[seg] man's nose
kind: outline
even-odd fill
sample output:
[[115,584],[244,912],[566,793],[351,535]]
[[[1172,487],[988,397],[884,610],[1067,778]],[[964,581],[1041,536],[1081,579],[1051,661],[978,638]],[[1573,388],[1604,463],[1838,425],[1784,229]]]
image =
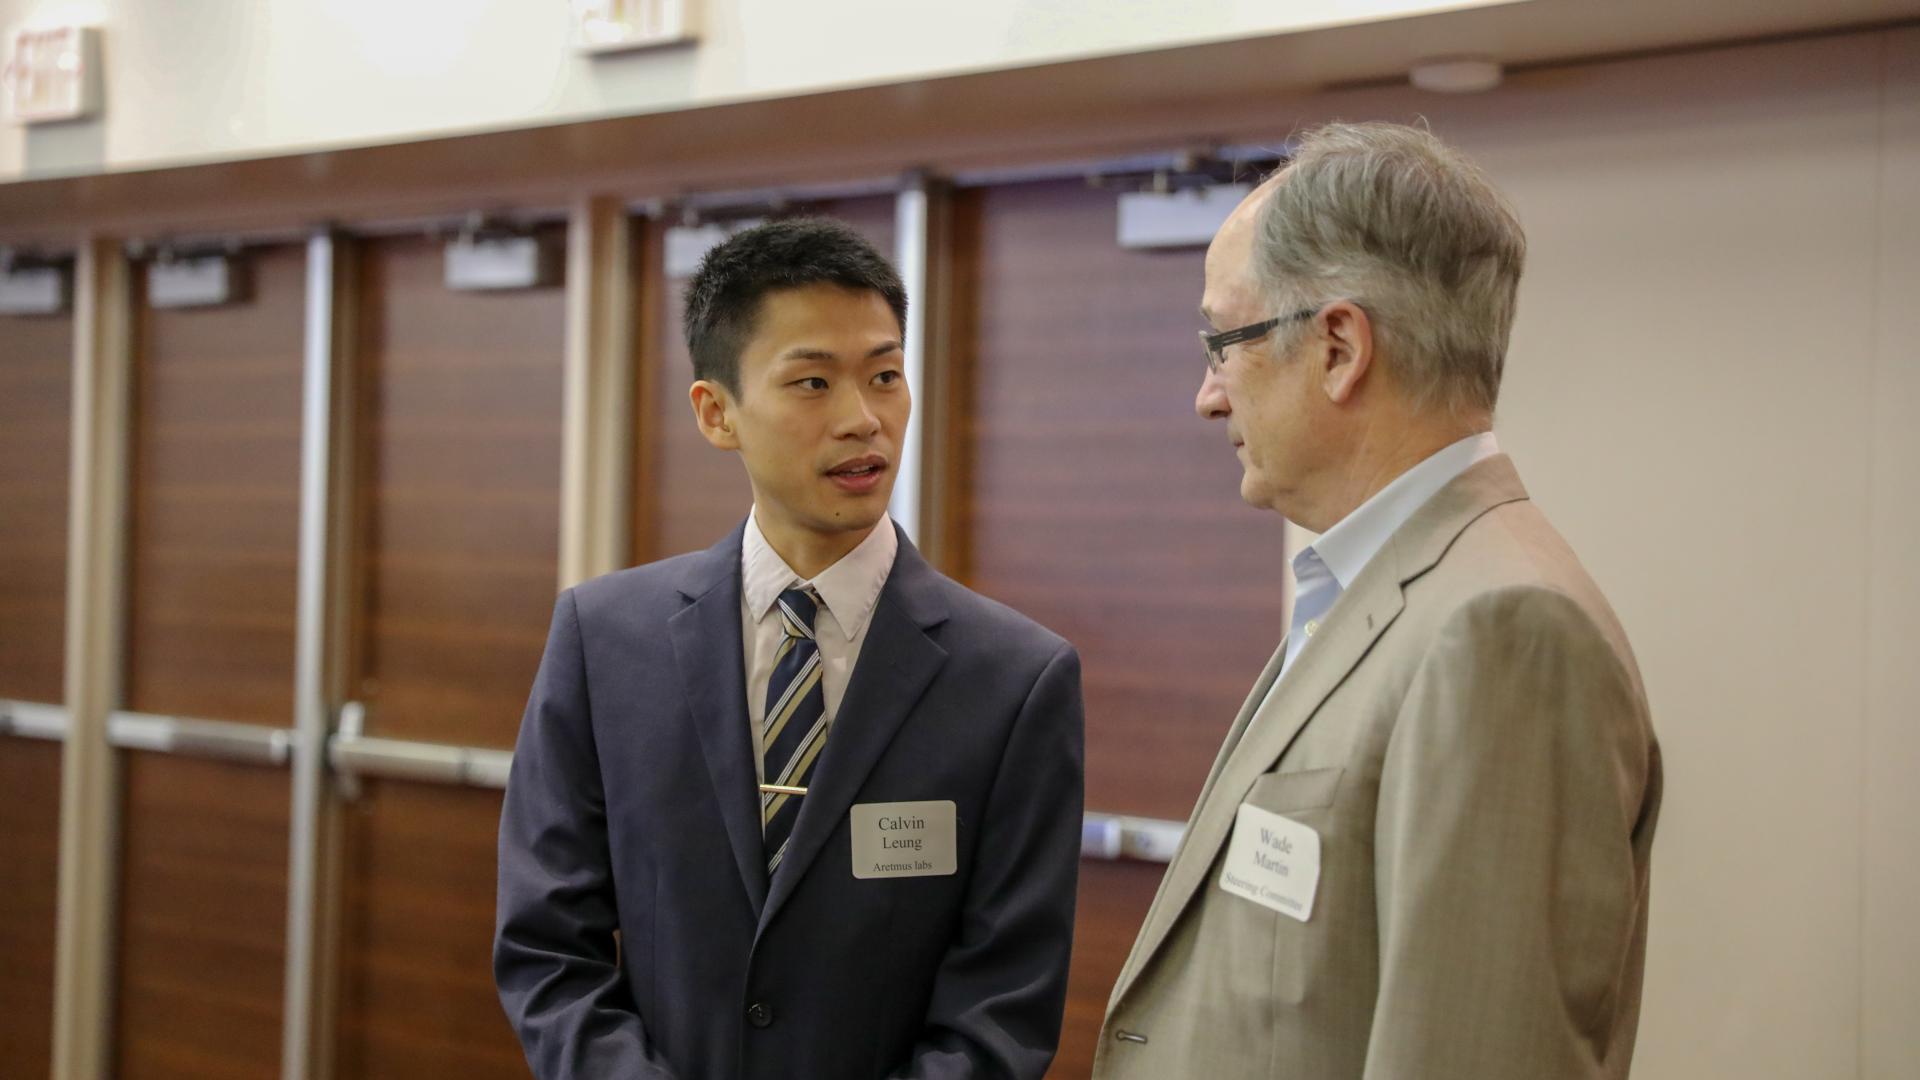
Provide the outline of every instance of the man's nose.
[[838,427],[841,434],[854,437],[870,438],[880,430],[881,425],[877,413],[865,392],[855,388],[849,395],[847,403],[842,406],[842,413]]
[[1231,408],[1224,387],[1216,371],[1209,367],[1206,371],[1195,399],[1195,410],[1198,416],[1204,420],[1224,419],[1231,414]]

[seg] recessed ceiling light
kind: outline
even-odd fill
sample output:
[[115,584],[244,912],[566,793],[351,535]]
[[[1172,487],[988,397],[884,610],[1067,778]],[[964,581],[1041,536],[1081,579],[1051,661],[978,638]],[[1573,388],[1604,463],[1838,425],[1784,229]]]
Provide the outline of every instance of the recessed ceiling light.
[[1499,62],[1483,59],[1451,59],[1421,63],[1410,69],[1410,81],[1415,87],[1432,92],[1445,93],[1476,93],[1493,89],[1502,81],[1503,69]]

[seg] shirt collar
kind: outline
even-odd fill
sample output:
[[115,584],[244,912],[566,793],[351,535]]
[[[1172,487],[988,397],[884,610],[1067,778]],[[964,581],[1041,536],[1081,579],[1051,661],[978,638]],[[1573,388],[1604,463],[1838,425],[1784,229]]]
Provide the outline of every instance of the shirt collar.
[[857,637],[868,621],[897,556],[898,541],[890,519],[883,519],[858,546],[808,582],[801,579],[772,548],[758,524],[756,512],[750,512],[742,544],[743,599],[754,623],[766,617],[783,591],[796,585],[811,586],[819,596],[825,613],[834,619],[847,641]]
[[1321,562],[1344,591],[1394,534],[1416,511],[1455,478],[1474,465],[1501,452],[1492,432],[1469,436],[1442,449],[1400,475],[1301,552],[1293,559],[1297,575],[1313,572],[1312,562]]

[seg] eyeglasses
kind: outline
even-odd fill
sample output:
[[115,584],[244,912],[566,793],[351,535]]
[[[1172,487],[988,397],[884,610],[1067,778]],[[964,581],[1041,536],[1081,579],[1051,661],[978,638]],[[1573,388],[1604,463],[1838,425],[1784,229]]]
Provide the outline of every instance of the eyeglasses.
[[1217,372],[1225,361],[1225,349],[1233,345],[1255,340],[1266,335],[1279,326],[1315,315],[1320,309],[1315,307],[1254,323],[1234,329],[1218,332],[1199,331],[1199,335],[1206,355],[1209,371]]

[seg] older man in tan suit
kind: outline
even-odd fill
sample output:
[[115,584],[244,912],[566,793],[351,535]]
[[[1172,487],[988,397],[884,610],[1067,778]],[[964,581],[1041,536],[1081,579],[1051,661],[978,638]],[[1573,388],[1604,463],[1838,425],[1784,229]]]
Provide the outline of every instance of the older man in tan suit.
[[1305,136],[1290,165],[1246,199],[1214,241],[1206,261],[1207,372],[1195,405],[1204,419],[1221,420],[1243,466],[1242,497],[1323,535],[1293,560],[1299,583],[1291,629],[1235,720],[1109,1004],[1094,1074],[1104,1079],[1501,1080],[1626,1077],[1639,1013],[1649,893],[1649,856],[1661,790],[1660,759],[1639,674],[1621,626],[1582,564],[1534,504],[1490,430],[1526,244],[1516,217],[1472,163],[1424,131],[1392,125],[1333,125]]

